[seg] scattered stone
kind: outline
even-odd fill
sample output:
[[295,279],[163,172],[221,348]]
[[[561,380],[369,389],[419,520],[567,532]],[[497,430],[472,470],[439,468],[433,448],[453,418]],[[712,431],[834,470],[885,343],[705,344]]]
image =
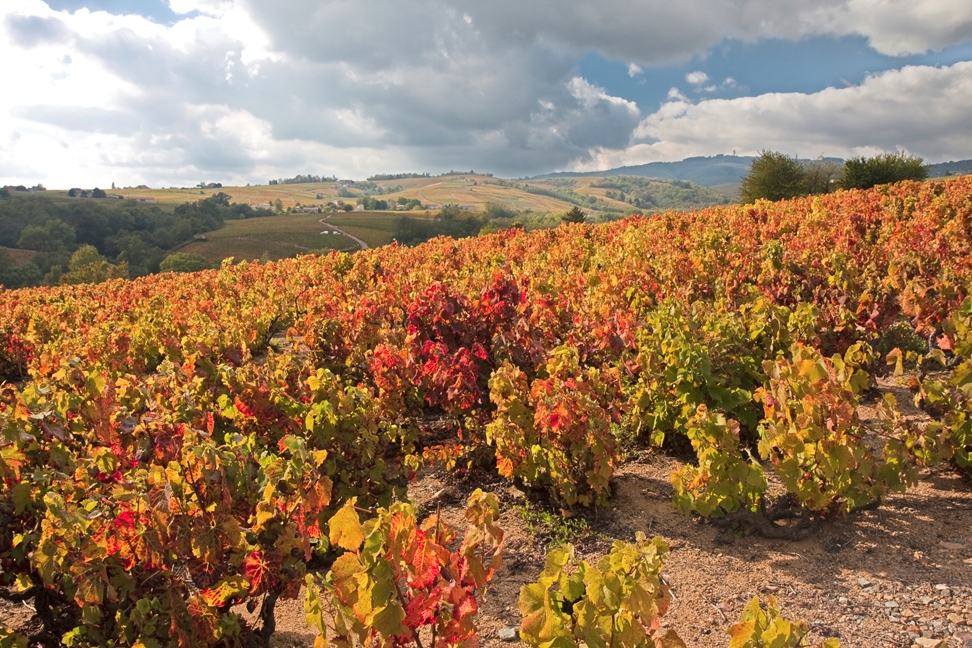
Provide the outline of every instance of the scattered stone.
[[838,598],[838,602],[841,604],[846,605],[849,601],[850,600],[846,597],[842,596]]
[[947,617],[949,621],[955,624],[959,624],[964,623],[964,619],[958,614],[954,613],[949,613]]
[[924,637],[920,637],[915,640],[915,645],[919,646],[922,648],[939,648],[943,645],[944,641],[940,639],[936,639]]
[[936,591],[946,591],[950,589],[950,586],[946,584],[937,584],[934,586]]
[[871,582],[864,578],[858,578],[858,584],[863,588],[865,588],[871,586]]
[[498,638],[502,641],[507,641],[507,642],[516,640],[517,636],[517,632],[515,628],[508,627],[506,628],[501,628],[497,634]]
[[888,601],[884,603],[884,607],[887,608],[895,608],[899,607],[898,603],[894,601]]
[[432,496],[430,503],[435,502],[441,500],[450,499],[454,497],[456,493],[456,489],[450,486],[448,486],[441,489]]
[[958,551],[963,549],[965,545],[961,544],[952,542],[940,542],[940,546],[945,549],[951,551]]

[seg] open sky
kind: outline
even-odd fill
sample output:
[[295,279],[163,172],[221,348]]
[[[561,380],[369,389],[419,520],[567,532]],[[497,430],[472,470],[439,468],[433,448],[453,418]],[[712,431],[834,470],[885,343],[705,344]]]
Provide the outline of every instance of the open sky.
[[510,177],[562,170],[589,170],[723,153],[754,154],[766,148],[804,157],[868,155],[900,149],[934,162],[972,158],[972,2],[961,0],[390,0],[1,0],[0,5],[0,184],[37,184],[57,188],[147,184],[152,186],[259,183],[300,173],[358,178],[381,172],[475,170]]

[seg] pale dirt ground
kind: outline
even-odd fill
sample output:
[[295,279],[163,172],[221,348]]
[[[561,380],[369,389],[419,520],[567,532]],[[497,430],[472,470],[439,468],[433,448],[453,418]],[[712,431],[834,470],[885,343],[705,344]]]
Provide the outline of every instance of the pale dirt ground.
[[[607,552],[615,539],[632,541],[636,530],[663,537],[672,547],[663,574],[677,598],[665,618],[689,646],[703,648],[728,646],[727,628],[739,619],[743,606],[754,596],[776,595],[785,616],[808,621],[814,640],[836,636],[846,648],[911,646],[919,635],[948,640],[944,646],[963,646],[953,635],[972,631],[972,494],[968,483],[946,469],[924,472],[920,485],[910,493],[890,497],[881,508],[830,523],[809,539],[795,542],[736,535],[677,512],[672,506],[669,476],[679,461],[647,452],[621,468],[609,508],[587,518],[591,532],[572,539],[581,556],[593,560]],[[419,504],[441,504],[443,518],[458,528],[466,495],[479,486],[500,494],[504,510],[500,523],[506,532],[505,562],[487,596],[478,624],[484,646],[521,645],[497,640],[499,629],[519,626],[518,593],[521,586],[535,579],[542,568],[547,538],[531,534],[513,506],[522,501],[515,489],[499,481],[485,484],[459,481],[441,472],[425,476],[412,487],[412,498]],[[278,603],[276,647],[312,646],[313,633],[305,629],[301,601]],[[962,549],[944,548],[942,544],[962,544]]]
[[[672,505],[670,475],[682,465],[682,460],[645,450],[620,467],[608,507],[585,515],[590,532],[572,539],[581,556],[593,561],[608,551],[614,540],[632,541],[637,531],[664,538],[672,547],[663,572],[676,597],[665,619],[690,647],[711,648],[728,646],[727,627],[740,620],[742,608],[754,596],[776,595],[786,617],[803,619],[810,625],[812,641],[835,636],[845,648],[911,647],[919,637],[943,640],[942,647],[972,647],[972,483],[947,468],[922,471],[919,485],[905,494],[889,496],[880,508],[832,521],[808,539],[796,543],[722,531],[706,521],[680,514]],[[481,643],[490,648],[523,646],[518,642],[501,642],[496,635],[501,628],[518,627],[521,617],[517,606],[520,586],[537,579],[550,538],[531,532],[515,507],[523,503],[522,494],[500,478],[482,474],[464,479],[441,471],[428,471],[409,489],[413,501],[431,511],[439,503],[443,518],[460,528],[466,496],[478,487],[498,493],[504,511],[500,523],[506,532],[504,562],[485,601],[479,621]],[[314,635],[304,629],[302,602],[292,601],[279,604],[277,647],[312,646]],[[910,392],[894,379],[879,379],[880,391],[893,393],[909,419],[920,422],[926,417],[912,405]],[[874,418],[874,408],[865,406],[859,411],[865,422]]]

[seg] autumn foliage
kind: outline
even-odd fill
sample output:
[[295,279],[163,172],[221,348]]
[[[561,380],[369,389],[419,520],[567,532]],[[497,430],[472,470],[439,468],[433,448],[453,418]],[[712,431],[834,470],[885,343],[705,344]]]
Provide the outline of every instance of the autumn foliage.
[[[33,639],[75,645],[199,646],[266,642],[276,600],[297,595],[314,560],[338,560],[364,570],[422,543],[434,549],[440,576],[459,553],[404,505],[406,486],[424,461],[439,458],[459,467],[487,460],[518,485],[564,507],[598,504],[607,499],[625,444],[690,441],[700,461],[678,477],[679,506],[704,515],[765,514],[762,471],[775,470],[804,511],[823,518],[879,502],[881,495],[910,485],[914,466],[945,462],[968,470],[972,451],[969,289],[972,271],[972,179],[962,178],[797,199],[531,232],[515,229],[463,241],[440,238],[415,248],[396,246],[203,271],[0,293],[0,584],[7,596],[33,600],[44,629]],[[882,406],[884,451],[862,441],[870,433],[852,413],[870,376],[887,368],[878,352],[895,325],[931,347],[888,356],[945,372],[917,379],[917,399],[936,420],[922,430],[909,427],[889,400]],[[432,593],[440,581],[390,568],[410,590],[401,612],[426,620],[421,597],[459,606],[440,636],[466,637],[469,604],[453,590]],[[352,501],[372,537],[392,543],[382,553],[337,532]],[[363,607],[349,598],[342,613],[347,631],[358,633]],[[367,629],[398,638],[399,625]],[[484,581],[471,575],[462,587],[479,591]],[[494,545],[490,531],[474,550]],[[813,446],[814,459],[796,449]]]

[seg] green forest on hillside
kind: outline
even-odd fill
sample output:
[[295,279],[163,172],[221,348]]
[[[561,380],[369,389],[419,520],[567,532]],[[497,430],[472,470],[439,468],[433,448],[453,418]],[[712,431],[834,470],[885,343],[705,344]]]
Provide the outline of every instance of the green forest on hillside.
[[57,283],[70,264],[72,255],[84,246],[92,246],[108,262],[114,265],[127,264],[127,276],[135,277],[157,272],[162,261],[170,252],[197,236],[222,227],[225,221],[261,215],[248,206],[230,203],[230,197],[222,193],[200,201],[180,205],[174,208],[115,199],[79,199],[16,192],[0,199],[0,247],[35,251],[25,263],[18,263],[11,253],[0,249],[0,286],[15,288]]

